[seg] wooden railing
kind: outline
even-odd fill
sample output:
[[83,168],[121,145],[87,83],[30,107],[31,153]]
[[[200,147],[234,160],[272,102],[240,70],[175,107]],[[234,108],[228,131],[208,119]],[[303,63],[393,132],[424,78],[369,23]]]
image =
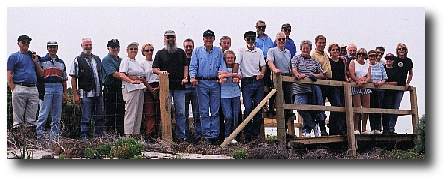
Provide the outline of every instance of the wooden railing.
[[[410,97],[411,109],[409,110],[388,109],[374,108],[368,108],[352,107],[352,98],[351,91],[355,83],[350,83],[341,81],[329,80],[318,80],[314,82],[308,79],[298,80],[295,77],[283,76],[279,74],[274,74],[274,87],[277,91],[276,98],[276,109],[277,131],[277,137],[280,143],[285,144],[286,142],[286,130],[284,110],[310,110],[321,111],[344,112],[346,113],[346,118],[347,132],[346,136],[348,145],[348,151],[350,155],[355,155],[357,146],[354,131],[354,124],[353,117],[355,113],[381,113],[401,115],[411,115],[412,119],[413,133],[416,133],[416,129],[418,121],[418,112],[416,91],[416,87],[394,86],[385,84],[379,87],[376,87],[371,83],[366,84],[361,87],[366,88],[389,90],[408,91],[410,92]],[[341,107],[317,105],[301,104],[285,104],[284,99],[284,94],[282,86],[282,82],[292,82],[305,84],[309,84],[344,87],[344,92],[345,106]],[[290,134],[294,134],[294,129],[290,129]],[[293,124],[290,128],[294,128]]]

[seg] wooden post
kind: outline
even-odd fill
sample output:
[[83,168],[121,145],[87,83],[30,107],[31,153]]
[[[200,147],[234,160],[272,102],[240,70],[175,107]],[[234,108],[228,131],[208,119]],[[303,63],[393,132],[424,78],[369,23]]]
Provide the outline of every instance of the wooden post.
[[419,121],[418,108],[417,100],[416,89],[415,87],[410,87],[410,98],[411,108],[412,118],[413,134],[416,134],[417,132],[417,125]]
[[352,88],[350,84],[345,82],[344,87],[345,106],[346,110],[346,121],[347,135],[348,149],[348,153],[351,157],[356,155],[356,147],[357,149],[356,143],[356,139],[354,133],[354,123],[353,118],[354,112],[353,114],[352,97],[351,93]]
[[257,113],[267,102],[273,95],[276,91],[276,89],[272,89],[268,95],[261,101],[255,109],[251,111],[251,112],[244,120],[224,141],[224,142],[219,146],[224,147],[230,143],[244,128],[252,119]]
[[169,142],[172,142],[172,135],[171,114],[171,99],[169,91],[169,82],[168,75],[166,74],[161,74],[159,75],[160,83],[160,92],[159,97],[160,103],[161,123],[161,129],[162,139]]
[[284,111],[284,95],[282,83],[282,75],[278,73],[279,74],[274,74],[274,80],[273,78],[274,88],[277,89],[276,99],[275,104],[276,102],[276,111],[277,131],[277,139],[279,143],[285,145],[286,143],[286,129]]

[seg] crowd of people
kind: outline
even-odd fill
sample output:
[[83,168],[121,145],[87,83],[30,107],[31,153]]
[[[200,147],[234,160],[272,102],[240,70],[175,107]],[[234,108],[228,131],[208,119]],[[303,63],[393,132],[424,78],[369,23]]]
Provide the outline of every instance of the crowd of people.
[[[154,54],[154,44],[146,43],[141,46],[136,41],[126,45],[127,56],[123,58],[119,57],[120,43],[116,38],[107,42],[108,53],[103,59],[92,53],[92,40],[86,37],[81,40],[82,51],[72,62],[68,72],[64,63],[58,56],[58,43],[52,40],[47,43],[48,52],[43,58],[28,49],[32,39],[26,35],[19,35],[17,42],[19,51],[10,55],[7,62],[8,85],[12,93],[13,129],[22,125],[35,127],[37,140],[45,140],[45,126],[48,117],[51,113],[51,129],[48,136],[51,141],[58,140],[60,135],[60,122],[63,103],[67,98],[67,82],[70,76],[74,103],[81,106],[80,137],[85,140],[90,137],[102,136],[109,132],[128,137],[143,136],[148,140],[153,141],[159,136],[158,127],[160,122],[159,91],[159,75],[166,74],[169,80],[169,91],[174,109],[173,115],[176,125],[174,134],[177,142],[187,141],[194,142],[202,140],[212,143],[216,143],[229,136],[242,120],[247,117],[273,87],[272,77],[275,73],[300,79],[304,78],[342,81],[356,83],[352,90],[353,102],[354,107],[398,109],[403,96],[403,91],[362,88],[363,83],[373,83],[376,87],[385,84],[404,86],[409,86],[413,75],[413,64],[411,59],[407,57],[408,49],[402,42],[397,45],[395,54],[387,53],[383,60],[385,48],[380,46],[368,51],[351,43],[346,46],[332,42],[328,47],[325,35],[316,36],[313,43],[308,40],[302,40],[297,46],[290,37],[291,24],[283,24],[273,40],[265,33],[266,23],[260,19],[255,25],[256,31],[247,31],[242,36],[246,44],[236,51],[231,50],[231,37],[221,36],[219,47],[214,46],[215,34],[211,29],[203,32],[203,45],[195,48],[194,40],[188,38],[183,41],[183,49],[176,46],[176,33],[172,29],[164,32],[164,47]],[[327,99],[332,106],[344,106],[343,88],[283,82],[285,104],[309,104],[324,105]],[[304,137],[332,135],[342,135],[346,134],[345,113],[331,112],[327,123],[327,117],[324,111],[298,110],[299,114],[303,120],[302,132]],[[387,114],[355,114],[354,123],[355,134],[394,134],[397,115]],[[243,135],[231,142],[249,142],[259,139],[263,122],[262,111],[259,111],[246,126]],[[285,110],[286,122],[294,122],[298,118],[291,110]],[[270,99],[266,112],[266,117],[275,113],[274,99]],[[193,115],[191,131],[189,123],[190,104]],[[140,52],[145,60],[135,59]],[[370,119],[370,132],[365,128]],[[241,111],[241,97],[245,112]],[[91,126],[95,132],[89,133]]]

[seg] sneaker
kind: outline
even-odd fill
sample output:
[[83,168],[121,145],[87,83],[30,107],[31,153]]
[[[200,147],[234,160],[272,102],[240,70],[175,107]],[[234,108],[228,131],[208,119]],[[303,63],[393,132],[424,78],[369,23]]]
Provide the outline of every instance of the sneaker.
[[233,144],[237,144],[238,142],[236,141],[238,140],[232,139],[230,143]]
[[359,130],[354,130],[354,134],[359,135],[360,134]]
[[372,134],[372,132],[370,131],[366,131],[368,130],[364,131],[363,130],[362,134]]
[[314,132],[314,136],[316,137],[320,137],[321,135],[321,133],[319,129],[318,125],[316,125],[313,130]]
[[374,129],[373,134],[381,134],[383,133],[379,130],[375,130]]
[[311,137],[311,133],[304,133],[304,137]]

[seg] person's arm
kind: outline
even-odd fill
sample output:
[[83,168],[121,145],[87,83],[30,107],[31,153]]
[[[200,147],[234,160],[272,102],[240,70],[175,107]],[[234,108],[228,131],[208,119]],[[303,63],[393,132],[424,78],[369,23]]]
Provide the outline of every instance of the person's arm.
[[14,82],[13,81],[13,71],[7,71],[7,83],[11,91],[14,90],[15,86]]
[[192,56],[191,58],[189,68],[188,66],[189,71],[190,81],[192,85],[192,86],[196,86],[198,84],[198,80],[196,78],[198,70],[198,65],[199,59],[197,53],[198,48],[195,48],[193,51]]
[[406,83],[408,86],[412,80],[413,76],[413,70],[412,68],[409,72]]
[[38,77],[42,77],[43,75],[43,70],[39,63],[39,59],[37,55],[36,56],[35,54],[34,59],[32,59],[35,66],[35,69]]
[[75,104],[79,104],[80,102],[80,97],[78,93],[77,80],[77,78],[72,76],[71,79],[72,90],[73,100]]
[[67,85],[66,81],[68,80],[65,80],[61,83],[63,83],[63,101],[64,103],[67,99]]
[[260,53],[259,58],[259,64],[261,67],[260,69],[259,67],[259,72],[256,78],[258,80],[264,79],[263,78],[266,71],[266,63],[264,59],[264,57],[262,53]]
[[358,80],[358,79],[355,74],[355,64],[352,60],[352,62],[350,62],[349,67],[349,75],[351,80],[355,82],[359,81]]

